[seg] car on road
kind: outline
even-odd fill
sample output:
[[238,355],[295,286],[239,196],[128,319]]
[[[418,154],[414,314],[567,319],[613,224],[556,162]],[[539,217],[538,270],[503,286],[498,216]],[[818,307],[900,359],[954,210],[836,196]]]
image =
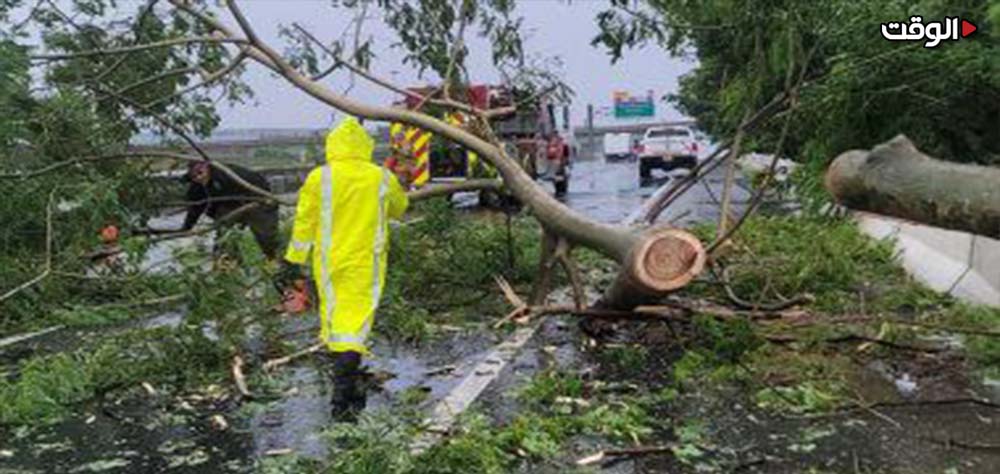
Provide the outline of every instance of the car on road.
[[634,156],[634,151],[632,145],[631,135],[628,133],[606,133],[603,138],[603,152],[605,160],[609,162],[631,160]]
[[690,169],[697,165],[699,149],[696,137],[691,128],[684,126],[660,126],[647,129],[638,149],[640,182],[648,181],[652,176],[652,170],[657,169],[668,171],[679,168]]

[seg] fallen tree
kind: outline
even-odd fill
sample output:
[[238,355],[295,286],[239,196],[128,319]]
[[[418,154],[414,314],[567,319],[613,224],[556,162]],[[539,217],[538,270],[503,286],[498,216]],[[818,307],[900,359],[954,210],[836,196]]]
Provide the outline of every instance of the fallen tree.
[[[621,264],[620,274],[606,293],[602,306],[628,310],[686,285],[702,270],[706,254],[698,239],[686,231],[665,227],[637,230],[597,222],[569,208],[552,197],[523,170],[516,160],[508,156],[498,142],[485,140],[468,129],[451,125],[433,116],[417,111],[361,103],[337,93],[298,70],[274,49],[262,41],[234,1],[226,1],[227,6],[245,36],[243,50],[247,57],[273,71],[299,89],[323,103],[350,114],[367,119],[398,122],[418,127],[462,145],[487,160],[496,167],[503,179],[505,187],[518,199],[530,208],[545,230],[546,238],[595,249]],[[237,42],[239,35],[217,19],[191,7],[186,1],[170,0],[171,5],[199,20],[216,35]],[[471,109],[481,126],[490,137],[488,118],[492,111]],[[550,256],[543,252],[542,259],[547,260]],[[539,280],[546,280],[546,275],[540,275]],[[470,109],[464,103],[461,109]]]
[[[544,233],[537,296],[544,300],[550,273],[557,261],[576,282],[579,278],[570,259],[573,246],[584,246],[598,251],[621,264],[620,273],[601,302],[602,307],[626,310],[652,301],[688,284],[704,267],[705,251],[697,238],[684,230],[663,226],[632,228],[601,223],[571,209],[554,198],[523,169],[517,159],[510,156],[492,129],[490,119],[509,110],[482,110],[454,97],[450,91],[468,79],[463,63],[466,51],[462,37],[466,22],[474,22],[484,11],[476,10],[476,1],[464,5],[458,20],[458,36],[447,35],[450,46],[438,35],[417,38],[410,42],[435,42],[435,47],[411,51],[419,60],[427,49],[441,52],[419,64],[431,66],[442,78],[442,87],[419,99],[443,111],[460,112],[469,117],[465,125],[455,125],[418,106],[414,110],[370,104],[350,97],[321,82],[328,75],[311,72],[321,58],[332,61],[331,70],[343,66],[368,81],[393,92],[411,96],[417,93],[376,78],[356,53],[349,61],[340,56],[343,48],[326,46],[300,26],[296,26],[303,36],[300,50],[312,51],[304,55],[293,50],[282,53],[260,38],[235,1],[224,2],[232,22],[223,21],[224,13],[207,2],[172,0],[162,3],[151,0],[135,19],[137,25],[145,17],[183,18],[179,25],[198,24],[197,28],[180,27],[170,31],[171,35],[156,41],[128,40],[108,45],[90,38],[71,48],[62,48],[29,58],[40,63],[90,64],[96,58],[122,58],[105,67],[96,66],[94,79],[74,84],[98,100],[114,103],[132,115],[142,117],[180,136],[202,159],[214,162],[160,105],[199,88],[205,88],[238,74],[249,61],[262,65],[319,102],[350,115],[374,121],[393,122],[414,126],[467,148],[495,167],[502,179],[503,189],[529,208],[540,223]],[[171,77],[193,77],[198,70],[210,71],[212,76],[178,91],[172,88],[165,97],[131,97],[139,88],[131,85],[157,83],[163,72],[144,78],[130,78],[126,86],[101,83],[107,73],[133,57],[159,52],[172,54],[180,45],[204,43],[207,52],[193,52],[184,61],[185,66],[169,73]],[[470,189],[493,189],[501,183],[470,182],[465,184],[415,192],[414,199]],[[497,41],[511,43],[495,53],[519,55],[518,40],[502,36],[516,30],[488,27]],[[515,58],[515,75],[531,75],[522,58]],[[277,196],[254,189],[261,198],[289,204]],[[394,26],[405,41],[410,31],[402,23]],[[16,177],[26,178],[54,170],[50,167]],[[498,18],[510,13],[485,2],[481,8],[497,8]],[[444,4],[419,8],[452,8]],[[319,43],[319,52],[308,45]]]
[[875,147],[870,151],[852,150],[839,155],[828,168],[825,178],[825,186],[838,203],[848,208],[901,218],[944,228],[968,232],[994,238],[1000,238],[1000,168],[963,164],[938,160],[920,152],[906,136],[900,135]]

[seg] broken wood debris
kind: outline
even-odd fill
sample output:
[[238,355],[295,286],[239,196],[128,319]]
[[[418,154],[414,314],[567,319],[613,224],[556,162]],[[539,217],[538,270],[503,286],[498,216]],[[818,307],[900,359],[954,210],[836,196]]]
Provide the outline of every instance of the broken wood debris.
[[582,466],[591,465],[601,461],[609,457],[634,456],[638,456],[656,454],[670,452],[678,446],[670,443],[670,445],[637,447],[633,448],[613,449],[603,450],[580,459],[576,461],[576,464]]
[[571,397],[560,396],[555,398],[555,403],[559,404],[570,405],[576,406],[582,408],[587,408],[591,406],[590,402],[584,399]]
[[31,339],[63,329],[65,325],[56,325],[38,331],[16,335],[0,339],[0,348],[8,346]]
[[224,431],[228,429],[229,425],[226,419],[220,414],[217,414],[212,416],[210,420],[212,427],[219,431]]
[[515,308],[503,318],[493,325],[495,329],[500,327],[508,322],[526,319],[531,314],[531,309],[516,293],[504,277],[495,274],[494,279],[508,301]]
[[293,449],[287,448],[279,448],[277,449],[272,449],[264,452],[264,455],[270,457],[289,455],[294,453]]
[[268,361],[263,364],[263,368],[265,371],[269,371],[289,363],[304,356],[317,352],[324,347],[324,343],[317,343],[313,345],[289,355],[273,359]]
[[243,370],[244,362],[241,356],[237,355],[233,357],[232,369],[232,373],[238,390],[241,395],[245,397],[251,397],[251,394],[247,386]]

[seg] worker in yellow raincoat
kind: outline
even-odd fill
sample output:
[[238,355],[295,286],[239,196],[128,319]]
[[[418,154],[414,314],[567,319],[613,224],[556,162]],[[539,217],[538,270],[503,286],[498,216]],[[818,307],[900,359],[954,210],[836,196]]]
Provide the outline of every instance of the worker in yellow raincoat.
[[311,269],[319,298],[320,336],[332,353],[334,362],[333,412],[336,420],[352,421],[365,405],[365,395],[359,384],[361,356],[367,353],[366,340],[372,327],[385,279],[389,238],[388,220],[400,218],[408,207],[406,190],[409,186],[408,173],[396,174],[372,162],[374,141],[355,118],[349,117],[341,122],[326,138],[326,164],[311,170],[299,193],[292,237],[284,259],[293,264],[304,265],[311,254]]

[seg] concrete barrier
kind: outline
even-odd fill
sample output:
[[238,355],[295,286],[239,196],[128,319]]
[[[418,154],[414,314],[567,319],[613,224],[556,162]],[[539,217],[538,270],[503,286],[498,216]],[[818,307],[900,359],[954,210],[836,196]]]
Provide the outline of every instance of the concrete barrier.
[[900,262],[905,269],[919,281],[940,292],[949,293],[957,298],[974,303],[1000,307],[1000,241],[977,235],[918,224],[875,214],[854,212],[854,217],[862,231],[876,239],[890,238],[895,240]]

